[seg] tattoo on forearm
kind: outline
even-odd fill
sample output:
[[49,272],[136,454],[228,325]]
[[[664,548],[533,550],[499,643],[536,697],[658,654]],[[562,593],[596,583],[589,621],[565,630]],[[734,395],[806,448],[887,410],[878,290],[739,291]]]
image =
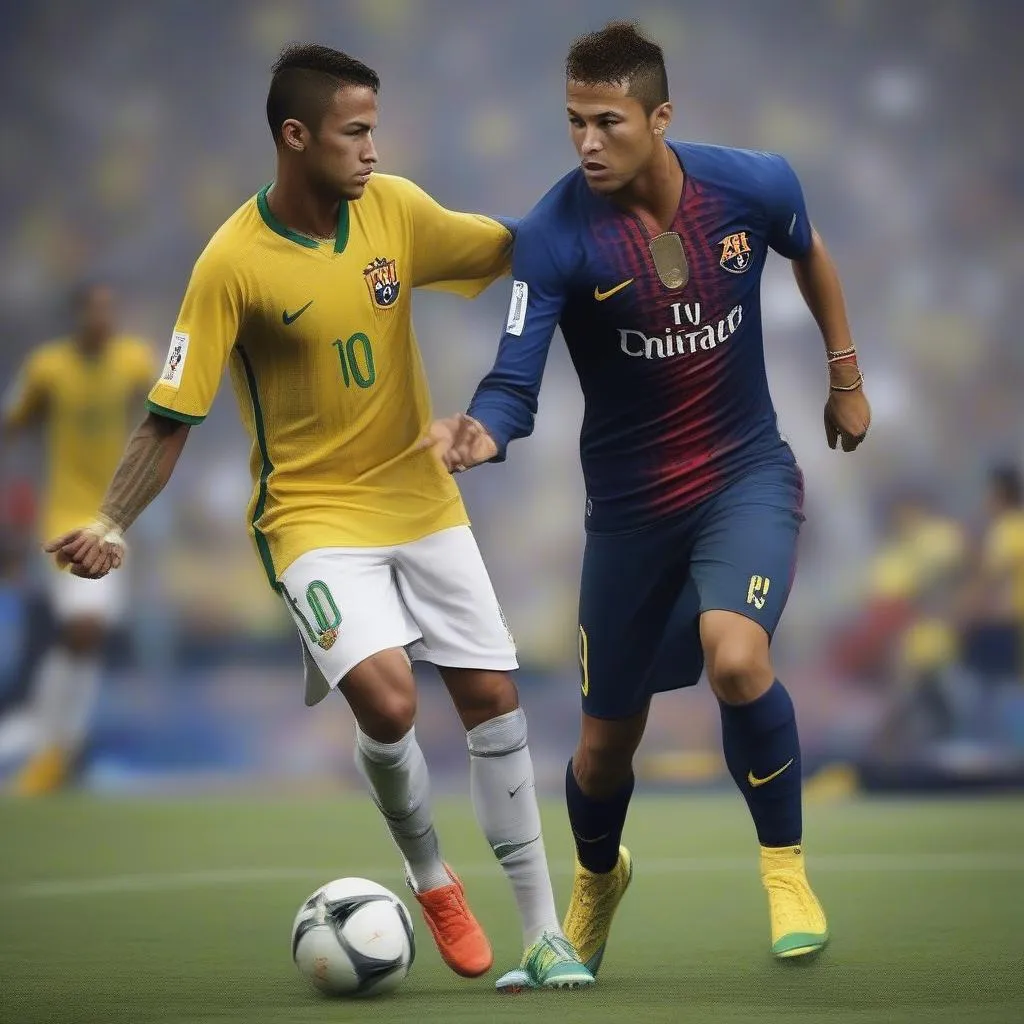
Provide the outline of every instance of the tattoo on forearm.
[[102,515],[116,523],[122,530],[126,530],[164,488],[181,448],[174,443],[174,431],[161,430],[151,419],[142,423],[132,436],[125,453],[115,473],[100,511]]

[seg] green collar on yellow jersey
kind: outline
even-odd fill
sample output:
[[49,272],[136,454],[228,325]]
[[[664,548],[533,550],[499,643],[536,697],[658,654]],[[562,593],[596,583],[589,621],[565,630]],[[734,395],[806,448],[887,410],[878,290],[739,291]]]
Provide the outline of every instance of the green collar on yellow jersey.
[[[257,207],[264,222],[271,230],[285,238],[303,247],[317,249],[321,245],[317,240],[288,228],[275,217],[269,207],[267,194],[273,183],[269,183],[257,195]],[[341,254],[346,248],[349,236],[349,200],[341,199],[339,208],[334,251]]]

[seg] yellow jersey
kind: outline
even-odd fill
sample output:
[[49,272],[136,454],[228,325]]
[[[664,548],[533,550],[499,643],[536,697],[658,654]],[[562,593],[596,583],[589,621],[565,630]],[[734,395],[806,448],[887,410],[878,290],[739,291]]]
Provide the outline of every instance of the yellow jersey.
[[48,342],[29,354],[6,397],[3,414],[6,425],[19,428],[40,421],[45,428],[47,455],[40,527],[46,540],[93,520],[128,441],[134,402],[142,398],[151,384],[155,368],[150,346],[136,338],[120,335],[109,340],[95,355],[88,355],[71,337]]
[[254,485],[249,514],[252,535],[272,585],[299,555],[319,547],[399,545],[468,521],[457,486],[431,452],[416,450],[432,419],[428,388],[411,321],[411,288],[428,285],[473,297],[510,269],[511,234],[502,224],[484,216],[447,211],[409,180],[375,173],[359,201],[341,202],[336,238],[325,242],[296,233],[275,220],[266,199],[270,185],[236,211],[215,234],[193,268],[161,376],[148,397],[152,412],[194,424],[207,416],[227,363],[241,415],[252,439],[250,466]]
[[995,585],[995,593],[990,595],[1001,613],[1024,622],[1024,510],[1011,510],[1003,513],[997,517],[990,527],[984,542],[984,564]]
[[912,527],[887,541],[870,564],[868,575],[868,589],[872,597],[894,599],[921,600],[934,596],[947,596],[953,579],[961,567],[967,551],[967,542],[962,526],[940,515],[928,514]]

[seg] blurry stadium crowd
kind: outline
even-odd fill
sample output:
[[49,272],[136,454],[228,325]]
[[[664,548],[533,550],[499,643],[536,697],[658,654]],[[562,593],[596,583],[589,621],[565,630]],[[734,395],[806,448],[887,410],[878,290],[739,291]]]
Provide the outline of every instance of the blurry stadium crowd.
[[880,758],[906,753],[910,747],[938,740],[994,740],[1024,746],[1020,719],[1004,713],[1008,701],[1018,700],[1024,685],[1024,482],[1017,467],[1000,465],[991,470],[985,499],[969,522],[961,522],[944,512],[932,495],[909,491],[892,500],[881,542],[864,573],[861,608],[832,635],[830,670],[867,688],[889,691],[889,705],[871,746]]
[[[269,65],[282,43],[315,38],[353,52],[381,72],[380,169],[412,177],[448,206],[521,216],[573,162],[562,113],[563,54],[573,36],[623,14],[637,19],[665,46],[679,137],[784,152],[802,177],[812,217],[839,262],[874,409],[873,434],[855,457],[828,451],[820,422],[826,383],[819,342],[782,259],[773,258],[763,284],[769,374],[781,424],[806,473],[808,514],[796,587],[777,644],[809,721],[825,720],[831,681],[917,679],[943,665],[974,662],[993,646],[967,627],[990,616],[985,580],[1021,548],[995,520],[977,528],[989,467],[1024,454],[1024,350],[1019,335],[1019,283],[1024,277],[1024,162],[1019,133],[1024,70],[992,58],[1024,35],[1024,14],[1014,5],[919,0],[894,5],[866,0],[736,0],[729,4],[593,0],[504,3],[366,0],[346,4],[241,0],[135,3],[99,0],[87,6],[40,2],[5,11],[0,78],[19,102],[8,112],[10,146],[0,163],[0,208],[6,228],[0,244],[0,379],[7,381],[29,346],[63,329],[68,285],[87,275],[109,277],[119,287],[127,323],[163,349],[192,262],[219,222],[266,181],[273,157],[262,109]],[[136,529],[137,625],[153,643],[293,641],[290,624],[261,579],[243,527],[248,484],[245,443],[230,394],[222,394],[166,493]],[[581,406],[571,366],[556,342],[543,391],[536,436],[513,447],[509,462],[462,479],[478,538],[527,665],[567,671],[572,667],[583,500],[575,449]],[[508,290],[500,284],[474,305],[426,295],[417,298],[417,327],[439,411],[463,407],[493,356]],[[3,514],[25,518],[29,491],[5,487]],[[32,478],[30,454],[14,470]]]

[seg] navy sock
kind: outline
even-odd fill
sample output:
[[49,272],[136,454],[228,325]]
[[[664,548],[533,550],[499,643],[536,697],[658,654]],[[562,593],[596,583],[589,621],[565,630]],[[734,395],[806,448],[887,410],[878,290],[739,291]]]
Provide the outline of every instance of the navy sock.
[[631,773],[628,783],[610,798],[601,800],[589,797],[583,792],[574,776],[572,762],[570,758],[566,775],[566,799],[569,821],[576,845],[579,862],[590,871],[598,873],[610,873],[617,861],[620,842],[628,807],[634,786],[634,779]]
[[802,837],[801,780],[800,750],[794,708],[788,692],[776,679],[770,688],[756,700],[742,705],[730,705],[719,701],[725,758],[729,771],[747,802],[761,845],[773,847],[797,845]]

